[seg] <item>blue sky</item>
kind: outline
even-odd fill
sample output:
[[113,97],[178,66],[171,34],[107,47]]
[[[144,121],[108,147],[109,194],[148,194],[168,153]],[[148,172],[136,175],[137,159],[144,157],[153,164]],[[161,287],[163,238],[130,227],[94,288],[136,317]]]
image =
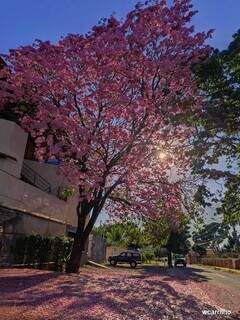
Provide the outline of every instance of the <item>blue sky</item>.
[[[61,37],[69,33],[87,33],[102,17],[107,17],[115,12],[118,17],[124,17],[128,11],[132,9],[138,0],[0,0],[0,53],[6,53],[9,49],[24,45],[32,44],[35,39],[48,40],[55,42]],[[198,31],[208,30],[214,28],[215,30],[213,37],[210,41],[211,45],[220,49],[225,48],[231,40],[232,36],[240,27],[240,20],[239,16],[240,10],[240,0],[193,0],[194,8],[200,12],[193,18],[193,23]],[[106,220],[106,215],[102,214],[99,220]]]
[[[137,0],[0,0],[0,52],[5,53],[11,48],[15,48],[21,45],[31,44],[36,39],[56,41],[62,36],[68,33],[85,33],[103,17],[108,16],[115,11],[118,17],[123,17],[129,10],[133,8]],[[225,48],[230,41],[232,35],[240,26],[239,11],[240,13],[240,0],[193,0],[194,6],[199,12],[193,22],[197,30],[207,30],[214,27],[216,30],[213,38],[210,42],[214,47]]]

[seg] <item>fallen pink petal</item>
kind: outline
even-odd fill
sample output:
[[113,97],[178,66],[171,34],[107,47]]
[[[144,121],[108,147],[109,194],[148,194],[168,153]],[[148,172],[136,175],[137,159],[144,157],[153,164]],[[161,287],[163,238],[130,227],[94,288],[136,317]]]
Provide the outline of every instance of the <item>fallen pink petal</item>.
[[[79,275],[67,275],[62,273],[25,269],[6,269],[0,271],[0,287],[1,295],[0,310],[1,320],[59,320],[66,320],[131,319],[157,320],[162,319],[207,319],[202,313],[203,310],[217,310],[226,306],[216,298],[221,290],[217,287],[211,287],[207,282],[182,277],[182,272],[173,277],[166,271],[153,268],[147,272],[143,270],[130,271],[126,269],[106,270],[97,269],[88,267],[83,269]],[[221,319],[238,319],[238,311],[239,294],[231,308],[231,315],[222,317]],[[225,291],[225,303],[229,298],[229,293]],[[214,296],[208,294],[214,289]],[[217,316],[210,319],[220,319]]]

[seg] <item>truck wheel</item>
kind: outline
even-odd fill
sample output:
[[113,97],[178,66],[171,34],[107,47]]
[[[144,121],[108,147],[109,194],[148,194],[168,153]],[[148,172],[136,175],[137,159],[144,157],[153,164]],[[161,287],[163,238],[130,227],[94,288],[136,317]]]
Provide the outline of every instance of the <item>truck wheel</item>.
[[117,262],[116,261],[112,259],[111,261],[110,259],[110,265],[112,266],[116,266]]
[[135,261],[131,261],[130,264],[131,269],[132,268],[136,268],[137,263]]

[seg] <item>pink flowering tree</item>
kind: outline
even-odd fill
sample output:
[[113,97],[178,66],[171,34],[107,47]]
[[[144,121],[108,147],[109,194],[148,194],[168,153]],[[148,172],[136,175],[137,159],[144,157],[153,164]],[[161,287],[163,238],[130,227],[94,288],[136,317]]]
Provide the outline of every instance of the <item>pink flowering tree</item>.
[[57,158],[61,161],[60,170],[77,190],[79,199],[76,211],[78,222],[74,243],[67,271],[78,272],[82,251],[90,233],[99,215],[103,208],[111,215],[120,217],[127,214],[146,216],[154,219],[160,214],[167,216],[174,224],[178,218],[177,213],[181,205],[181,195],[178,181],[169,178],[169,172],[174,166],[176,175],[183,175],[188,163],[186,152],[186,143],[191,133],[191,129],[174,120],[189,108],[197,110],[201,103],[198,91],[191,73],[191,66],[208,55],[209,49],[204,43],[210,33],[194,33],[194,29],[189,23],[194,13],[188,0],[176,0],[171,7],[167,7],[167,1],[150,1],[138,6],[128,14],[125,20],[119,21],[113,16],[103,21],[84,36],[70,34],[55,44],[48,42],[37,41],[33,46],[25,46],[12,51],[5,57],[8,64],[8,70],[4,70],[6,80],[4,86],[7,90],[1,89],[1,101],[22,102],[30,107],[27,112],[21,112],[21,125],[30,132],[36,143],[36,156],[40,160]]

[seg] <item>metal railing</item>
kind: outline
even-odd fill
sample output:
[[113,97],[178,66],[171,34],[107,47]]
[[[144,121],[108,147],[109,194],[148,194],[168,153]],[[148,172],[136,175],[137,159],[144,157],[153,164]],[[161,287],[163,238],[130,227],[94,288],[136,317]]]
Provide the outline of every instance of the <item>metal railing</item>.
[[50,193],[51,193],[51,185],[48,181],[35,171],[29,166],[24,162],[23,163],[21,174],[21,179],[26,182],[40,189],[45,192]]

